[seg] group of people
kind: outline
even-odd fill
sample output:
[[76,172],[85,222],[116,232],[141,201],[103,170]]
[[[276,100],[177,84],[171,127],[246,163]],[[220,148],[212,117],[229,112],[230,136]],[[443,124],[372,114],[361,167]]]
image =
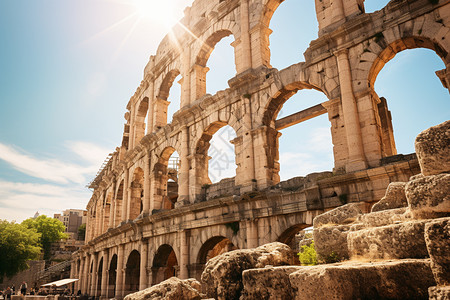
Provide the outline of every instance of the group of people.
[[[2,298],[6,300],[12,299],[11,298],[12,295],[16,295],[16,290],[14,285],[10,286],[12,287],[7,287],[6,289],[2,291],[0,289],[0,295],[4,297]],[[22,282],[19,289],[20,293],[19,295],[27,295],[27,288],[28,290],[27,284],[26,282]],[[35,295],[36,291],[32,288],[29,293],[31,295]]]

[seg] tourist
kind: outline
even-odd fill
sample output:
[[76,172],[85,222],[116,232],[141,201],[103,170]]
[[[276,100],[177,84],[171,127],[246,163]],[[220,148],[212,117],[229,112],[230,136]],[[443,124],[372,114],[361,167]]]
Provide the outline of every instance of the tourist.
[[11,297],[12,291],[10,287],[7,287],[6,291],[4,293],[4,298],[7,300],[11,299]]
[[21,286],[20,287],[20,291],[21,295],[26,295],[27,290],[27,286],[26,282],[22,282]]
[[31,288],[30,293],[30,295],[35,295],[35,292],[33,288]]

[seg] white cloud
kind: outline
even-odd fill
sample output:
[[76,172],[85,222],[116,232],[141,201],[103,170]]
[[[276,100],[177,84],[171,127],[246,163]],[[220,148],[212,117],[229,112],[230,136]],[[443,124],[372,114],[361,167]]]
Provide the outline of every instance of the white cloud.
[[90,163],[94,166],[99,167],[110,152],[110,149],[103,148],[97,145],[88,142],[78,141],[70,141],[66,143],[66,144],[69,149],[76,154],[81,158]]

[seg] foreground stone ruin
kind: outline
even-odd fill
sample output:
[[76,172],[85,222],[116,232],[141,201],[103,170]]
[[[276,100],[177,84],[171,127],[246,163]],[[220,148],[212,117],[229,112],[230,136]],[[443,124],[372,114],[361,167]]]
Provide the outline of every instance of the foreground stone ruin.
[[[87,205],[88,215],[85,246],[73,255],[70,277],[80,279],[74,286],[84,294],[103,299],[121,299],[130,294],[150,288],[160,289],[152,297],[239,297],[265,297],[273,294],[300,297],[314,293],[299,283],[309,280],[325,287],[317,292],[331,293],[320,276],[352,276],[364,269],[357,288],[342,293],[396,298],[397,283],[408,278],[388,279],[402,269],[424,275],[405,292],[425,297],[428,286],[435,285],[434,294],[443,294],[442,281],[423,271],[431,264],[434,276],[448,272],[445,255],[439,239],[447,225],[429,222],[446,222],[448,206],[448,133],[436,127],[417,137],[417,154],[397,154],[388,102],[373,89],[380,70],[398,53],[406,49],[425,48],[433,50],[442,60],[447,68],[435,72],[445,88],[450,89],[450,0],[392,0],[383,9],[367,14],[362,0],[315,0],[315,14],[319,28],[297,28],[298,33],[305,29],[317,31],[318,39],[311,41],[303,56],[285,69],[274,69],[270,63],[270,49],[271,19],[282,0],[195,0],[180,21],[162,41],[144,69],[143,80],[127,104],[122,141],[107,159],[89,187],[93,189],[93,194]],[[333,170],[280,181],[279,139],[281,130],[321,115],[328,116],[334,162]],[[276,259],[282,243],[296,248],[296,233],[313,225],[316,249],[323,259],[351,259],[351,264],[310,267],[282,267],[290,258]],[[228,88],[211,95],[206,93],[208,60],[217,43],[227,36],[233,37],[235,76],[227,80]],[[213,136],[226,126],[235,134],[230,144],[235,157],[235,176],[216,182],[209,178],[210,150],[214,148]],[[290,97],[305,89],[312,89],[326,96],[326,101],[284,117],[279,116],[284,104]],[[181,76],[180,106],[168,124],[169,94],[177,76]],[[234,269],[233,287],[226,287],[219,274],[228,267],[215,257],[225,253]],[[200,291],[194,283],[174,280],[157,285],[172,277],[208,282]],[[275,257],[262,264],[258,257],[265,257],[268,251]],[[259,293],[254,287],[259,280],[266,282]],[[388,265],[377,262],[393,259]]]
[[[196,282],[197,293],[192,298],[184,297],[178,299],[344,299],[450,299],[450,120],[423,132],[416,138],[416,149],[421,167],[425,169],[427,175],[421,174],[414,176],[406,183],[395,182],[390,184],[384,197],[372,208],[372,212],[364,214],[357,203],[351,203],[317,216],[314,220],[314,238],[318,255],[323,258],[336,254],[342,262],[312,266],[298,266],[292,250],[286,245],[279,243],[268,244],[254,249],[236,250],[215,257],[208,262],[201,278],[205,294],[201,294],[200,283]],[[136,300],[144,299],[141,292],[127,296],[127,299]],[[170,291],[179,290],[184,284],[179,279],[176,285],[170,287]],[[149,292],[164,289],[161,284],[146,290]],[[166,288],[176,278],[167,281]]]

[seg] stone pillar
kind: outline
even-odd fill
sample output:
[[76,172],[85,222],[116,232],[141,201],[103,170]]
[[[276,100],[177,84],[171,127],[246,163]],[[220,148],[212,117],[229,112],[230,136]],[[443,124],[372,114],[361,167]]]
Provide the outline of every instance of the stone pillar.
[[331,0],[332,16],[332,23],[338,22],[344,19],[345,17],[344,8],[342,0]]
[[191,88],[191,73],[190,68],[191,70],[191,64],[190,60],[191,56],[190,45],[188,45],[184,50],[182,56],[182,61],[183,65],[182,76],[181,95],[180,108],[182,108],[190,104]]
[[243,137],[242,154],[243,170],[241,170],[242,178],[242,183],[238,183],[242,185],[241,193],[252,191],[256,188],[255,169],[254,154],[253,139],[252,126],[251,109],[251,105],[250,98],[243,98],[245,110],[243,117]]
[[93,258],[93,266],[91,282],[90,291],[90,295],[95,296],[97,291],[97,284],[98,266],[98,254],[96,254],[95,252],[92,254]]
[[153,131],[155,132],[160,128],[166,125],[167,123],[167,112],[170,102],[165,99],[163,99],[159,97],[157,97],[155,101],[154,114],[153,118],[154,126]]
[[179,231],[178,233],[179,237],[180,249],[180,267],[179,278],[182,279],[188,279],[189,277],[188,271],[189,257],[189,252],[188,241],[187,236],[186,238],[187,232],[185,231]]
[[334,161],[334,171],[340,173],[341,170],[345,170],[345,166],[347,162],[347,158],[348,152],[346,140],[346,129],[344,125],[344,119],[342,111],[342,107],[341,102],[339,98],[336,98],[322,103],[322,106],[326,108],[328,113],[328,119],[331,125],[331,134],[333,147]]
[[358,110],[353,92],[351,71],[348,56],[348,49],[342,49],[334,53],[337,58],[337,62],[339,71],[339,78],[341,90],[341,99],[344,117],[346,132],[348,151],[348,160],[346,166],[346,171],[349,172],[366,169],[367,165],[364,154]]
[[147,275],[148,255],[148,240],[144,238],[141,242],[140,247],[140,253],[141,257],[140,264],[140,271],[139,290],[147,289],[146,288],[148,287],[147,282],[148,282]]
[[143,215],[145,216],[149,215],[150,211],[150,153],[147,151],[146,155],[144,159],[144,174],[143,195]]
[[206,75],[209,70],[209,68],[208,67],[197,64],[195,64],[192,69],[193,69],[193,75],[191,78],[191,98],[190,96],[191,101],[194,101],[198,99],[206,94]]
[[[108,228],[113,228],[114,226],[114,219],[115,215],[114,210],[115,212],[115,207],[114,194],[115,188],[113,188],[112,196],[110,196],[110,204],[109,219],[109,223]],[[115,187],[115,183],[113,186]]]
[[109,253],[108,249],[104,249],[106,250],[103,250],[103,259],[102,272],[101,291],[101,296],[100,294],[101,299],[107,299],[108,297],[107,292],[108,294],[108,273],[107,275],[109,260]]
[[270,60],[269,37],[272,31],[266,24],[258,23],[251,28],[249,32],[250,34],[251,45],[252,67],[255,69],[261,66],[265,66],[271,69]]
[[123,277],[124,269],[124,245],[119,245],[118,248],[117,260],[116,279],[116,284],[115,297],[120,299],[123,298],[124,291],[123,289],[123,285],[124,275]]
[[246,222],[246,227],[247,227],[246,231],[247,239],[247,248],[251,249],[254,248],[258,247],[258,231],[257,226],[255,223],[255,221],[250,220]]
[[179,194],[177,202],[184,204],[184,202],[189,203],[189,158],[188,160],[189,152],[189,129],[185,126],[181,130],[181,144],[180,155],[181,163],[178,183],[179,183]]
[[129,171],[128,166],[126,166],[124,171],[125,175],[124,178],[123,195],[122,214],[121,219],[122,217],[122,222],[124,222],[128,220],[127,218],[127,214],[129,189]]
[[84,278],[82,286],[82,293],[84,294],[88,293],[88,289],[89,275],[90,271],[89,269],[90,261],[90,257],[88,253],[87,252],[85,257],[84,264],[84,269],[83,274],[84,272]]
[[249,7],[248,0],[241,0],[241,6],[240,4],[241,12],[241,16],[240,20],[241,26],[241,50],[242,48],[241,55],[242,55],[240,61],[237,62],[237,69],[239,73],[248,69],[252,68],[251,44],[250,40],[249,25]]
[[136,111],[135,107],[133,104],[130,111],[130,125],[129,144],[129,148],[130,150],[134,149],[135,145],[135,129],[136,123],[135,125],[136,119],[136,115],[135,117]]
[[154,128],[153,120],[154,114],[154,85],[153,72],[155,65],[155,56],[151,56],[149,62],[149,66],[152,77],[148,79],[148,86],[147,91],[148,91],[147,95],[149,99],[149,103],[147,115],[147,134],[152,133]]

